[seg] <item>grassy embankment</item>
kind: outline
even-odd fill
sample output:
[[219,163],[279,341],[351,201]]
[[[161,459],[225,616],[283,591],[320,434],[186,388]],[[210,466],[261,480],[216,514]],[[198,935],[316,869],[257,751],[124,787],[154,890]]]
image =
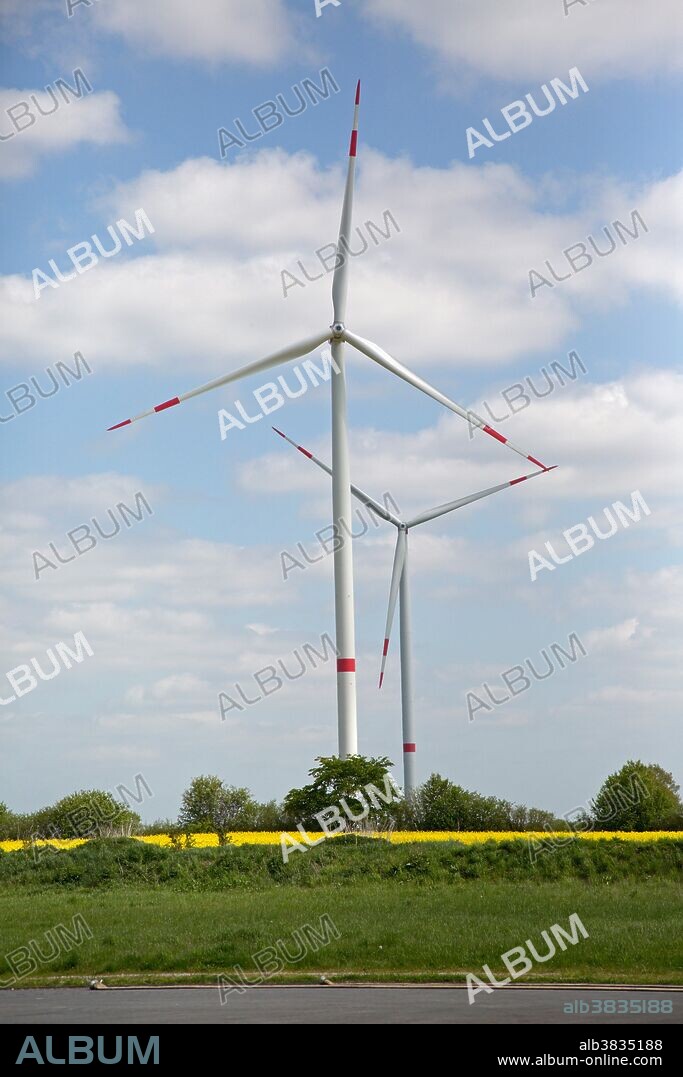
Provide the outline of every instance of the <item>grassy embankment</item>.
[[[80,983],[90,976],[104,976],[107,982],[209,982],[241,965],[248,977],[257,977],[253,954],[282,940],[292,954],[298,949],[293,932],[307,923],[317,928],[326,913],[340,934],[271,981],[310,981],[322,973],[335,980],[463,980],[467,971],[480,974],[485,962],[499,976],[507,975],[500,955],[530,938],[543,953],[542,931],[557,923],[566,927],[570,914],[578,913],[590,936],[531,971],[524,981],[681,983],[679,872],[683,842],[576,842],[531,861],[527,842],[513,841],[478,846],[327,842],[283,864],[279,849],[253,846],[175,851],[125,840],[92,843],[67,852],[0,854],[0,955],[35,940],[49,954],[46,932],[80,914],[93,937],[42,965],[16,985]],[[9,979],[9,962],[0,957],[0,978]]]

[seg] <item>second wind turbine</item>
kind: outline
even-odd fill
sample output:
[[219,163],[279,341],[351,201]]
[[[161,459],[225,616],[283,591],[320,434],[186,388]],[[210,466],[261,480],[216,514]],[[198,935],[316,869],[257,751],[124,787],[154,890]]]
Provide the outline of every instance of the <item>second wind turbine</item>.
[[[532,478],[553,471],[555,466],[534,472],[429,509],[406,521],[400,519],[378,502],[355,485],[351,485],[351,494],[374,513],[395,526],[398,530],[393,563],[388,608],[379,679],[379,689],[383,684],[391,632],[397,599],[399,603],[401,694],[404,791],[406,798],[412,796],[416,787],[416,751],[412,667],[412,639],[408,569],[408,534],[411,529]],[[333,469],[319,459],[307,449],[298,444],[277,428],[272,429],[326,473],[333,477]]]

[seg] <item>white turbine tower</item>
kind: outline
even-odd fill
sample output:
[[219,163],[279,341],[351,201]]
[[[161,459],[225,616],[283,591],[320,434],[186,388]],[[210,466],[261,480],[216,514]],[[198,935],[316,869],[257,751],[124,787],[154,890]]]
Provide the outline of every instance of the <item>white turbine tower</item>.
[[[158,412],[164,411],[201,394],[299,358],[329,341],[337,370],[331,378],[333,489],[333,520],[339,527],[339,520],[350,519],[351,501],[346,413],[346,379],[343,346],[348,343],[386,369],[420,390],[526,459],[544,469],[542,463],[514,445],[475,414],[456,403],[371,342],[349,331],[345,325],[349,259],[348,255],[352,216],[360,98],[360,81],[356,89],[354,120],[350,145],[347,177],[342,210],[332,291],[333,307],[333,324],[296,343],[182,394],[109,428],[116,430]],[[357,752],[357,723],[356,706],[353,571],[351,544],[344,543],[334,554],[335,599],[339,754],[342,759]]]
[[[399,599],[400,660],[404,793],[408,799],[416,789],[415,760],[416,747],[412,683],[412,641],[408,568],[408,533],[413,528],[534,477],[552,471],[556,467],[549,467],[517,478],[427,510],[406,521],[398,518],[386,508],[355,485],[351,485],[351,492],[357,499],[379,516],[396,527],[397,533],[379,681],[379,688],[383,683],[391,631],[397,599]],[[298,444],[277,428],[273,427],[274,431],[325,472],[333,478],[333,469],[319,459],[307,449]]]

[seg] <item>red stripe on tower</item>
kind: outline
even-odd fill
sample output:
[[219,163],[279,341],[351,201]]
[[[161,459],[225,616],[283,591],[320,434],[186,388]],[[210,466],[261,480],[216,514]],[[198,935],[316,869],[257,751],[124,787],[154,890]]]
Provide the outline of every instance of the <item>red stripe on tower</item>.
[[403,743],[403,753],[416,753],[416,747],[415,743]]
[[337,658],[337,672],[356,672],[356,663],[355,658]]
[[504,444],[507,443],[507,438],[505,437],[489,426],[484,426],[483,431],[493,437],[499,441]]
[[179,404],[180,402],[179,398],[177,397],[168,400],[159,405],[155,406],[154,409],[155,412],[160,412],[174,406]]
[[108,427],[108,431],[112,431],[118,429],[127,425],[131,424],[132,420],[131,419],[127,419],[109,428]]
[[352,157],[357,157],[357,146],[358,132],[354,129],[351,134],[351,139],[350,143],[349,156]]

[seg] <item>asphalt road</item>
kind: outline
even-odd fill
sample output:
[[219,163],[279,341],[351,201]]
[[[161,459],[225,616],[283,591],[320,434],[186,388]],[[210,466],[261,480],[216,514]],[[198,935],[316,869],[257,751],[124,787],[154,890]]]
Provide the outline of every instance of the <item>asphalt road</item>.
[[[93,991],[85,988],[7,990],[0,992],[0,1024],[26,1023],[51,1024],[73,1023],[138,1024],[378,1024],[645,1024],[680,1024],[683,1010],[683,992],[671,990],[646,991],[603,989],[500,988],[490,995],[479,994],[470,1006],[466,989],[451,987],[313,987],[255,987],[241,993],[231,992],[221,1006],[217,988],[138,989]],[[564,1013],[566,1003],[588,1002],[609,1000],[672,1000],[672,1014],[618,1014]]]

